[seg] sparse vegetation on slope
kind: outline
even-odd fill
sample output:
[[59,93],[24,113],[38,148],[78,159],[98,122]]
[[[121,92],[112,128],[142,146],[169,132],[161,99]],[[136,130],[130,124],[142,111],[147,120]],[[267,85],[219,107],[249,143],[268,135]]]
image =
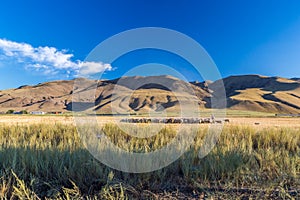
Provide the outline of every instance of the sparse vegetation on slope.
[[[5,112],[9,110],[22,111],[20,110],[35,111],[58,112],[64,112],[72,110],[73,95],[78,93],[84,98],[74,104],[81,102],[83,110],[92,109],[101,114],[118,113],[144,113],[161,111],[163,109],[169,112],[177,112],[180,108],[179,101],[183,104],[195,102],[201,109],[215,107],[211,105],[211,96],[217,96],[221,86],[220,81],[224,82],[226,93],[227,108],[238,110],[242,110],[277,113],[300,113],[300,82],[295,79],[288,79],[277,77],[267,77],[256,75],[242,75],[240,76],[233,76],[213,82],[193,82],[189,83],[170,76],[124,77],[113,80],[104,80],[100,81],[84,79],[76,79],[81,89],[74,92],[76,85],[74,80],[66,81],[56,81],[39,84],[35,86],[26,86],[13,89],[0,91],[0,112]],[[220,102],[216,101],[219,106],[224,107],[224,98],[218,98]]]

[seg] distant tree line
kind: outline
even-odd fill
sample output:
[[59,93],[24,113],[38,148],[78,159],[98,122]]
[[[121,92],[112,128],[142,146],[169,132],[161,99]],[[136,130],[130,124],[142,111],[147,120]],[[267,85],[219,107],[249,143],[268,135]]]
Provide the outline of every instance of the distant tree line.
[[5,113],[8,114],[28,114],[28,111],[26,110],[24,110],[17,112],[14,110],[10,109]]

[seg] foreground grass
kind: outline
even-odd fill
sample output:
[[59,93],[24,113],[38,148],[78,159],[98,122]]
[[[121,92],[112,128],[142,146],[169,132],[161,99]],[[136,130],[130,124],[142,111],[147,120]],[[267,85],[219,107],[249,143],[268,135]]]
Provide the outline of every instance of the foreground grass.
[[[0,198],[38,199],[42,198],[67,199],[76,199],[80,198],[93,199],[168,199],[172,198],[191,199],[211,198],[232,199],[300,199],[300,130],[289,128],[275,128],[257,129],[250,127],[231,125],[225,126],[216,146],[205,158],[199,159],[197,154],[202,144],[207,127],[201,126],[195,139],[194,144],[181,158],[167,167],[151,173],[137,174],[124,173],[109,168],[95,160],[83,146],[74,126],[57,124],[53,125],[38,124],[29,126],[13,125],[0,125]],[[116,125],[108,124],[102,130],[113,142],[121,147],[130,151],[150,151],[160,148],[173,138],[175,133],[172,127],[163,129],[155,136],[145,139],[140,139],[129,137],[119,129]]]

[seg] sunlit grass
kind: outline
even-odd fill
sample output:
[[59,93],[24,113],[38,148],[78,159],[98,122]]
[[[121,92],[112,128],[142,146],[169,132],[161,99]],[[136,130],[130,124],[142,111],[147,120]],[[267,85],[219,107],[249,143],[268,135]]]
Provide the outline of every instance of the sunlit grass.
[[[150,173],[138,174],[123,173],[109,168],[95,160],[84,147],[75,126],[58,124],[53,125],[38,124],[34,125],[0,125],[0,198],[16,197],[21,199],[56,198],[71,199],[85,197],[103,199],[162,198],[173,191],[177,191],[187,195],[203,195],[224,198],[239,198],[243,196],[261,199],[268,199],[274,196],[285,198],[299,198],[300,178],[300,129],[277,127],[272,127],[256,129],[248,126],[226,125],[215,147],[205,158],[199,160],[198,153],[202,146],[208,126],[200,126],[192,146],[181,158],[165,168]],[[140,138],[129,136],[115,124],[106,124],[100,131],[108,136],[113,143],[128,151],[147,152],[161,148],[173,139],[176,134],[176,130],[170,126],[160,130],[159,134],[146,138]]]

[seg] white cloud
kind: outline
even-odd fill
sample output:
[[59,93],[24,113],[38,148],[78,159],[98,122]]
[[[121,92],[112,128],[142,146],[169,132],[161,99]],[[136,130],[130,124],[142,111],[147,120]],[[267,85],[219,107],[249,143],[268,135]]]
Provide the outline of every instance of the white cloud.
[[97,73],[106,71],[110,71],[112,70],[112,66],[110,64],[106,64],[101,62],[81,62],[79,63],[80,69],[79,75],[83,75],[83,76]]
[[75,56],[73,54],[67,53],[67,50],[59,50],[54,47],[33,47],[32,45],[24,43],[20,43],[4,39],[0,39],[0,62],[15,62],[23,64],[26,69],[33,69],[39,72],[41,72],[47,75],[55,75],[61,71],[67,74],[82,75],[86,76],[101,72],[108,71],[112,71],[112,65],[100,62],[84,62],[79,60],[75,61],[70,60]]

